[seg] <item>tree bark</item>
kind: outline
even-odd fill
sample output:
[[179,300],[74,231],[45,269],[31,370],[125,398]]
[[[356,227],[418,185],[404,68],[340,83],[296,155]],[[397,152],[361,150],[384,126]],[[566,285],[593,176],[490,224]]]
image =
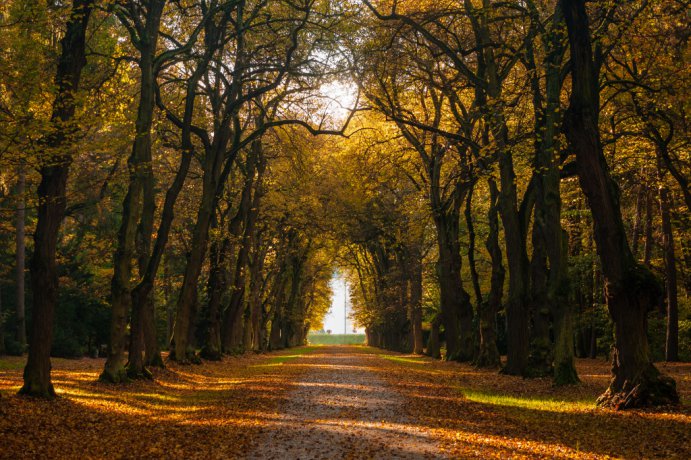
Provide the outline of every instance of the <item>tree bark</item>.
[[26,174],[24,160],[21,159],[18,169],[18,178],[16,190],[17,198],[16,223],[16,251],[15,255],[16,269],[16,280],[15,284],[16,300],[16,312],[17,324],[16,339],[23,349],[27,344],[25,310],[25,266],[26,252],[25,241],[26,199],[25,194],[26,190]]
[[641,223],[644,203],[646,198],[645,187],[643,184],[639,184],[637,192],[635,214],[632,232],[632,252],[635,258],[638,256],[638,252],[640,236],[641,232]]
[[424,348],[422,326],[422,293],[423,289],[422,258],[420,254],[415,254],[411,262],[412,266],[410,282],[409,317],[412,328],[413,353],[418,354],[422,354]]
[[70,152],[74,133],[78,130],[74,118],[76,107],[75,94],[79,88],[82,71],[86,63],[86,32],[93,5],[93,0],[73,0],[71,12],[61,44],[61,49],[55,81],[57,92],[51,115],[52,132],[43,142],[44,151],[40,169],[41,179],[38,189],[38,218],[34,235],[34,250],[30,263],[31,284],[33,295],[33,306],[27,363],[24,369],[24,383],[19,394],[50,398],[56,397],[50,375],[50,352],[52,343],[54,315],[58,297],[58,278],[56,262],[56,248],[59,231],[66,207],[66,186],[72,158]]
[[646,198],[645,228],[644,253],[643,264],[649,268],[654,244],[653,231],[653,219],[654,199],[652,191],[646,187]]
[[660,207],[662,222],[663,245],[664,255],[665,277],[665,289],[667,308],[666,338],[665,347],[665,360],[669,362],[679,361],[678,350],[678,308],[677,285],[677,275],[674,237],[670,212],[671,204],[671,199],[669,191],[663,182],[659,190],[660,198]]
[[440,325],[441,321],[439,315],[431,322],[431,328],[426,349],[425,354],[433,358],[438,359],[441,357],[440,346]]
[[496,342],[497,337],[496,324],[497,313],[501,308],[501,304],[505,275],[499,238],[499,227],[497,202],[499,193],[494,179],[490,178],[488,182],[490,193],[490,204],[487,216],[488,220],[489,230],[485,245],[492,261],[490,290],[487,300],[482,302],[479,313],[480,327],[480,334],[479,351],[475,363],[477,367],[498,368],[501,364],[500,357]]
[[674,380],[661,374],[653,364],[650,355],[646,332],[646,317],[659,297],[660,285],[647,268],[636,263],[627,241],[619,204],[619,189],[609,172],[600,141],[598,124],[599,98],[598,72],[593,59],[588,19],[584,0],[560,0],[558,7],[562,9],[567,25],[571,55],[572,92],[565,120],[565,131],[570,146],[576,157],[581,187],[588,200],[594,223],[594,235],[605,281],[608,308],[615,326],[615,342],[613,348],[612,379],[608,389],[598,400],[599,405],[618,409],[675,403],[679,401]]
[[[439,257],[437,267],[440,286],[441,316],[444,328],[447,353],[445,359],[459,361],[469,361],[473,359],[472,308],[469,295],[463,287],[461,279],[462,259],[460,252],[459,235],[459,209],[444,215],[436,212],[434,218],[437,231]],[[462,197],[456,200],[459,204],[454,206],[460,206]]]
[[[136,250],[139,254],[139,270],[141,275],[146,266],[150,244],[154,208],[151,133],[155,103],[155,85],[154,64],[161,17],[166,0],[152,0],[148,6],[145,22],[138,27],[138,36],[135,45],[139,49],[140,89],[138,111],[131,154],[128,160],[129,178],[128,188],[123,204],[123,210],[114,259],[114,272],[111,284],[111,308],[112,312],[109,353],[100,379],[116,384],[127,381],[128,377],[137,378],[150,375],[145,369],[142,354],[144,350],[144,309],[153,307],[153,300],[146,296],[134,305],[132,295],[132,263]],[[127,341],[126,328],[129,309],[133,310],[129,346],[129,360],[125,368],[124,352]]]
[[201,357],[209,360],[220,361],[222,357],[221,326],[221,301],[227,289],[229,275],[227,267],[227,257],[230,252],[230,239],[233,235],[225,238],[221,241],[215,241],[211,244],[209,253],[210,265],[210,270],[209,279],[207,285],[207,297],[208,295],[206,318],[207,323],[206,328],[206,335],[204,344],[201,350]]

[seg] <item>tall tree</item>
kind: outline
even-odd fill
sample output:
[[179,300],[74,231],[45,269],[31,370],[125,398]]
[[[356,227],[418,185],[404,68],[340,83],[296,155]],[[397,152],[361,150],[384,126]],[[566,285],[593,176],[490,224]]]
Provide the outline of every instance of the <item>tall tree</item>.
[[50,374],[50,351],[52,342],[54,314],[58,296],[58,277],[56,263],[56,245],[66,206],[66,188],[72,156],[72,147],[78,127],[75,117],[77,98],[82,72],[86,64],[86,32],[94,4],[93,0],[73,0],[70,15],[61,44],[61,49],[55,79],[56,92],[51,115],[51,132],[43,139],[40,166],[41,181],[38,187],[38,218],[34,235],[34,250],[30,264],[31,284],[33,296],[32,322],[30,331],[28,360],[24,370],[24,385],[20,390],[20,394],[51,398],[55,396]]
[[146,303],[133,305],[128,370],[125,369],[124,352],[126,341],[126,325],[131,305],[131,267],[136,249],[140,255],[139,268],[142,275],[145,270],[148,257],[153,223],[154,202],[151,133],[155,103],[155,60],[161,17],[167,0],[133,1],[121,5],[115,4],[116,13],[129,32],[132,43],[139,52],[138,64],[140,71],[139,104],[131,153],[128,162],[130,179],[123,205],[123,210],[114,259],[114,272],[111,284],[111,331],[109,352],[101,378],[114,383],[125,381],[128,376],[135,377],[146,375],[142,358],[143,328],[143,313]]
[[16,244],[15,248],[16,278],[15,286],[16,300],[16,308],[17,326],[16,339],[22,347],[26,346],[27,340],[26,332],[25,289],[25,271],[26,249],[25,241],[26,203],[26,174],[24,161],[21,159],[18,169],[18,177],[16,189],[17,200],[16,223]]
[[576,156],[580,183],[593,215],[595,239],[605,282],[607,305],[615,327],[615,342],[612,354],[612,379],[608,389],[598,400],[598,404],[619,409],[652,405],[675,403],[679,401],[674,380],[661,374],[653,364],[650,354],[646,328],[647,315],[659,298],[660,287],[658,282],[646,267],[637,264],[629,246],[621,215],[618,186],[612,177],[602,149],[599,127],[599,103],[598,66],[594,60],[589,21],[584,0],[560,0],[558,7],[562,9],[567,27],[570,45],[572,90],[568,110],[565,116],[565,130],[568,141]]

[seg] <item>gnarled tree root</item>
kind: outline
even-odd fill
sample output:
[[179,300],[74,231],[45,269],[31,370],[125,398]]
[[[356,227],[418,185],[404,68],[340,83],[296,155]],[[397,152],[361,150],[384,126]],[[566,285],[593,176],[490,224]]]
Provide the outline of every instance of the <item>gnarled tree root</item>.
[[675,405],[679,403],[679,398],[676,388],[675,381],[671,378],[662,374],[652,375],[646,373],[639,378],[633,381],[625,381],[620,390],[614,387],[614,381],[610,386],[606,392],[597,399],[597,406],[619,410],[650,407],[669,405]]

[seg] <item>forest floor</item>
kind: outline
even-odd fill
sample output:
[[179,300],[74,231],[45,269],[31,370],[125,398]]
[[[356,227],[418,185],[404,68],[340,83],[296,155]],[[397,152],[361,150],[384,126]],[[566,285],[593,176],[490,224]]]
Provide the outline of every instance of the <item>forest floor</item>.
[[222,362],[155,370],[155,380],[115,386],[97,382],[103,359],[53,360],[53,376],[59,399],[49,402],[16,396],[25,358],[0,358],[0,458],[276,458],[609,458],[691,458],[691,363],[659,364],[660,369],[676,378],[684,406],[650,411],[617,412],[593,408],[595,398],[607,386],[609,364],[601,360],[578,360],[577,365],[582,384],[554,389],[548,379],[527,380],[455,363],[442,363],[424,357],[392,353],[362,346],[318,346],[257,355],[225,358]]

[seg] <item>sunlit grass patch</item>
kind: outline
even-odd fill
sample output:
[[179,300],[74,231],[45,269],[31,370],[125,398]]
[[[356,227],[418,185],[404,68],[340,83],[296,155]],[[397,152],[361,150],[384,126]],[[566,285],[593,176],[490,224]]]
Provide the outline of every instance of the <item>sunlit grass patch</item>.
[[414,356],[400,356],[392,355],[382,354],[379,356],[390,361],[405,364],[426,365],[430,364],[430,361],[421,356],[418,357]]
[[268,367],[272,366],[281,365],[284,363],[297,358],[305,354],[315,351],[319,347],[313,346],[307,346],[303,347],[297,348],[290,350],[290,354],[280,355],[272,357],[266,360],[266,362],[260,365],[250,366],[253,367]]
[[366,337],[364,334],[321,334],[312,333],[308,334],[309,345],[361,345],[365,343]]
[[592,410],[594,407],[594,401],[584,399],[578,400],[557,400],[559,399],[526,396],[522,397],[469,389],[460,389],[466,399],[474,402],[499,406],[522,408],[541,411],[560,412],[576,412]]
[[25,363],[24,360],[10,359],[0,359],[0,371],[9,370],[13,370],[22,369]]

